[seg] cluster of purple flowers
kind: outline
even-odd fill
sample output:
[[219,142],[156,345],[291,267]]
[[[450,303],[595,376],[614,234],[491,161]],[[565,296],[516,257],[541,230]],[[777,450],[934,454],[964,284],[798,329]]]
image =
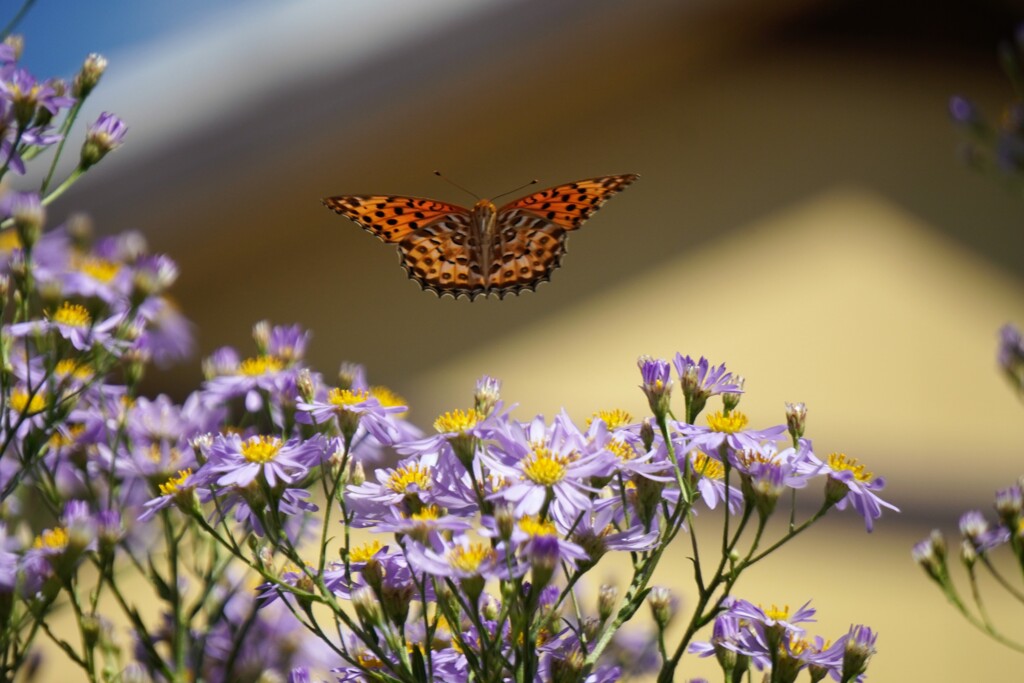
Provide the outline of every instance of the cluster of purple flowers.
[[[860,677],[875,640],[869,629],[855,630],[832,646],[805,640],[796,623],[813,613],[802,609],[790,620],[729,596],[739,573],[834,509],[854,508],[870,528],[889,504],[878,496],[885,481],[840,452],[819,459],[805,435],[806,407],[788,404],[785,424],[755,430],[739,409],[745,380],[704,358],[641,359],[638,367],[652,417],[637,420],[619,408],[599,411],[583,424],[565,413],[519,421],[503,403],[497,379],[481,378],[471,405],[439,415],[428,435],[408,421],[406,402],[386,388],[370,385],[361,366],[344,364],[336,378],[325,378],[305,362],[310,333],[298,326],[255,325],[253,353],[221,347],[203,362],[204,383],[179,405],[166,396],[144,399],[137,391],[147,364],[176,362],[192,350],[190,327],[165,294],[178,273],[169,257],[149,253],[141,236],[131,233],[94,241],[83,217],[45,232],[45,206],[124,139],[125,125],[108,113],[89,128],[76,171],[53,189],[49,185],[68,131],[106,66],[103,58],[90,57],[73,83],[39,82],[17,65],[19,43],[0,44],[0,172],[18,172],[46,146],[57,144],[54,162],[38,191],[0,194],[0,634],[0,671],[17,671],[28,662],[34,639],[54,609],[70,605],[81,633],[77,643],[42,629],[92,681],[115,674],[127,681],[338,681],[540,681],[605,683],[651,668],[670,681],[697,628],[719,615],[712,644],[691,648],[703,654],[728,652],[780,675],[804,667],[852,680]],[[686,635],[670,656],[664,635],[680,604],[667,590],[649,585],[663,552],[699,512],[719,511],[727,538],[716,570],[694,566],[700,596]],[[820,511],[764,550],[757,545],[784,492],[807,488],[815,477],[824,481]],[[595,610],[580,605],[575,587],[609,553],[626,557],[634,572],[620,599],[617,586],[601,587]],[[123,568],[139,573],[152,586],[159,619],[144,618],[119,583]],[[642,642],[620,630],[647,600],[658,632]],[[132,627],[121,634],[100,610],[99,595],[108,593]],[[752,518],[759,527],[745,555],[738,544]],[[680,420],[672,410],[675,385],[685,400]],[[864,655],[852,676],[851,641]],[[716,395],[722,408],[697,419]],[[82,588],[85,565],[93,568],[89,591]],[[994,542],[978,531],[978,553]]]
[[[234,349],[219,349],[205,363],[207,382],[189,401],[220,422],[219,431],[191,436],[191,457],[157,487],[142,516],[143,521],[176,507],[232,548],[242,545],[234,538],[251,533],[259,540],[262,605],[284,601],[297,614],[312,600],[336,609],[335,619],[349,628],[331,646],[342,664],[333,668],[338,681],[369,680],[377,670],[399,678],[421,669],[430,679],[483,677],[489,670],[547,680],[615,681],[624,671],[602,654],[611,636],[636,610],[636,596],[581,621],[564,613],[575,583],[608,553],[627,552],[645,573],[632,587],[641,592],[662,549],[687,522],[695,504],[769,517],[784,490],[804,488],[812,477],[825,477],[825,508],[852,506],[863,516],[869,528],[887,504],[876,495],[884,482],[841,453],[818,459],[803,432],[806,409],[801,405],[789,406],[788,424],[755,431],[737,409],[742,383],[721,367],[679,355],[674,362],[690,406],[727,393],[726,409],[708,415],[706,426],[668,419],[673,379],[669,362],[641,359],[641,379],[656,416],[639,422],[621,410],[599,411],[582,428],[563,412],[552,419],[515,420],[500,399],[498,381],[486,376],[478,383],[473,408],[452,410],[435,419],[433,435],[424,435],[404,419],[406,406],[389,391],[367,385],[362,368],[345,365],[333,386],[302,363],[309,334],[296,327],[271,327],[262,323],[253,330],[258,353],[245,359]],[[304,543],[319,534],[322,541],[337,533],[327,525],[336,504],[345,527],[390,534],[391,541],[350,545],[347,530],[340,561],[327,561],[325,544],[309,559]],[[324,633],[312,612],[301,618],[309,632]],[[329,504],[323,511],[310,500],[310,490],[321,490]],[[358,618],[345,617],[336,600],[350,601]],[[734,472],[741,486],[728,483],[728,472]]]
[[807,603],[792,613],[788,607],[762,608],[744,600],[729,598],[723,604],[724,610],[715,618],[711,640],[691,644],[690,651],[702,657],[715,656],[725,672],[726,680],[738,680],[753,666],[758,670],[772,670],[771,680],[783,683],[795,681],[801,672],[807,671],[811,681],[819,681],[827,677],[843,682],[862,680],[869,660],[875,652],[876,633],[866,626],[854,626],[834,642],[825,641],[821,636],[809,638],[801,623],[813,622],[816,611]]

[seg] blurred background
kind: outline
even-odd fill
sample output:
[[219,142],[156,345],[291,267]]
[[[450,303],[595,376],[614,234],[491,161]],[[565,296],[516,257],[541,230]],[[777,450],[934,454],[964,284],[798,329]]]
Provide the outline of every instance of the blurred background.
[[[1023,408],[996,368],[997,330],[1006,321],[1024,322],[1024,201],[958,159],[959,136],[946,111],[950,94],[964,93],[994,119],[1012,95],[995,52],[1024,18],[1024,3],[995,0],[934,3],[873,0],[710,0],[625,3],[608,0],[336,0],[163,2],[41,0],[22,25],[26,65],[37,75],[73,75],[87,52],[102,51],[112,63],[85,119],[113,110],[130,124],[128,143],[51,208],[52,224],[85,209],[101,234],[137,229],[181,265],[176,297],[196,328],[199,352],[190,363],[150,376],[148,389],[182,398],[201,381],[200,358],[222,344],[250,350],[249,328],[262,318],[312,329],[311,363],[330,376],[342,360],[364,362],[372,382],[388,385],[409,400],[412,419],[427,428],[439,412],[470,404],[474,380],[484,373],[499,377],[520,418],[565,408],[580,421],[597,409],[620,407],[645,415],[635,362],[638,355],[703,354],[748,378],[742,407],[760,427],[783,422],[783,401],[805,401],[816,451],[844,451],[889,480],[885,496],[903,512],[884,516],[871,536],[852,512],[830,520],[754,570],[737,591],[754,602],[800,605],[812,597],[821,617],[817,632],[834,640],[852,623],[868,623],[881,632],[871,680],[1009,680],[1019,676],[1020,660],[961,621],[910,558],[910,546],[936,526],[954,534],[957,517],[966,508],[990,509],[992,493],[1021,475]],[[407,279],[390,247],[319,205],[327,195],[377,193],[425,196],[463,204],[473,201],[431,174],[436,167],[482,196],[493,196],[537,177],[543,187],[597,175],[636,172],[642,177],[571,236],[563,267],[535,292],[499,300],[439,300]],[[658,579],[687,593],[689,566],[681,549]],[[993,603],[995,619],[1021,638],[1019,610]],[[686,675],[714,675],[705,662],[691,662]]]

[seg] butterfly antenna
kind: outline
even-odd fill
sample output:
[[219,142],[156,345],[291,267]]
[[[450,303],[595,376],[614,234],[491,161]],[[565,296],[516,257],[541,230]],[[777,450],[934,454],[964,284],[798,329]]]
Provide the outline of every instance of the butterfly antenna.
[[435,170],[434,173],[435,175],[444,180],[450,184],[472,196],[479,201],[481,198],[471,191],[460,185],[456,183],[450,179],[444,176],[439,170]]
[[505,192],[491,198],[492,201],[501,197],[512,193],[522,189],[536,184],[540,181],[534,179],[529,182],[521,186]]

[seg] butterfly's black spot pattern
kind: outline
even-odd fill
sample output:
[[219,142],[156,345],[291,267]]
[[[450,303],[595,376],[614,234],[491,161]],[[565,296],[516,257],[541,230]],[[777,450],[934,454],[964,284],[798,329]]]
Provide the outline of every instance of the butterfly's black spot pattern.
[[386,224],[394,226],[398,223],[397,219],[393,218],[390,218],[386,220]]
[[418,229],[419,225],[417,222],[413,221],[408,224],[409,229],[414,231]]
[[413,214],[415,218],[419,219],[423,219],[426,215],[422,212],[418,211]]

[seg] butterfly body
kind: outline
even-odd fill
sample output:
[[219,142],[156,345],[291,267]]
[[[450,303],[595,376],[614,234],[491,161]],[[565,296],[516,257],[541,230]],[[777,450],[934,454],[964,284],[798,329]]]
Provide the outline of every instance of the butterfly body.
[[397,244],[402,264],[411,279],[438,295],[467,296],[471,299],[495,293],[499,298],[525,290],[533,290],[558,267],[565,252],[567,232],[576,229],[611,196],[623,189],[637,178],[635,173],[582,180],[542,190],[513,201],[499,208],[489,199],[481,199],[470,209],[435,200],[412,197],[376,195],[349,195],[325,198],[324,204],[336,212],[347,217],[385,242]]

